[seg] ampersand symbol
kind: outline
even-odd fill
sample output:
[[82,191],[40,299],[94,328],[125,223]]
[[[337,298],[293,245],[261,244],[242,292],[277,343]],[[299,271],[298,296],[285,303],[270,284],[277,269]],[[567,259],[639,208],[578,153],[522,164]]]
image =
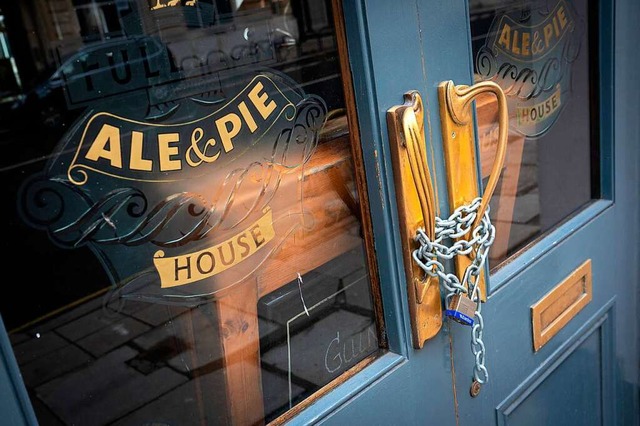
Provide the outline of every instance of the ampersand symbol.
[[533,33],[533,38],[531,50],[532,54],[535,55],[542,52],[544,49],[542,40],[538,31],[537,31]]
[[[209,163],[216,161],[220,154],[220,151],[211,156],[206,156],[207,148],[215,146],[216,142],[213,138],[207,140],[202,150],[200,149],[199,142],[203,139],[204,131],[198,127],[192,133],[191,140],[191,144],[186,153],[186,162],[192,167],[196,167],[204,162]],[[193,155],[194,155],[200,160],[193,160]]]

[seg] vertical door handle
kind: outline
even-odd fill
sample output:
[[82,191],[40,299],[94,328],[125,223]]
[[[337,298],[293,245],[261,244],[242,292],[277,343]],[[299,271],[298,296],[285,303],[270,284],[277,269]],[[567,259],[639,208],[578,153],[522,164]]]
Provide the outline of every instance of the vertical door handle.
[[[460,85],[456,86],[452,81],[442,82],[439,87],[441,108],[441,121],[451,120],[455,125],[447,123],[446,128],[451,131],[446,132],[443,124],[443,138],[446,151],[450,145],[460,143],[460,138],[452,137],[452,133],[461,126],[472,126],[471,104],[479,95],[490,93],[496,95],[498,108],[498,122],[499,130],[497,150],[489,178],[482,197],[482,202],[475,223],[477,227],[487,207],[493,194],[503,167],[507,149],[508,135],[508,113],[506,97],[501,87],[496,83],[489,81],[480,82],[470,86]],[[453,167],[459,166],[454,159],[447,157]],[[460,206],[459,201],[450,206],[452,210]],[[475,144],[474,140],[470,137],[469,142]],[[449,175],[454,172],[450,170]],[[473,160],[475,166],[475,157]]]
[[[498,141],[495,157],[472,230],[478,226],[488,206],[497,184],[504,164],[507,149],[509,120],[506,97],[501,87],[496,83],[489,81],[480,82],[471,86],[456,85],[451,81],[444,81],[438,87],[443,145],[446,165],[449,206],[451,211],[470,203],[480,195],[479,176],[473,118],[473,101],[481,95],[489,93],[496,97],[498,109]],[[461,277],[473,259],[473,251],[467,255],[457,255],[455,261],[457,277]],[[486,301],[486,280],[482,272],[478,283],[482,300]]]
[[[432,268],[430,261],[419,266],[414,257],[418,244],[416,237],[420,229],[430,241],[435,241],[438,204],[427,159],[427,150],[424,131],[424,108],[420,94],[416,91],[410,91],[404,94],[404,104],[392,107],[386,112],[391,147],[400,230],[412,328],[413,343],[415,348],[422,348],[425,341],[436,335],[442,326],[442,303],[439,285],[431,285],[439,281],[437,277],[424,272],[424,268]],[[482,82],[472,86],[456,86],[450,80],[439,85],[440,112],[443,136],[443,145],[447,167],[447,180],[449,192],[449,204],[452,211],[475,200],[480,192],[471,106],[473,101],[482,93],[492,93],[497,97],[499,120],[499,138],[497,151],[488,182],[472,229],[479,225],[495,189],[505,159],[508,134],[508,116],[505,96],[501,88],[493,82]],[[473,259],[473,253],[456,256],[456,273],[460,280]],[[481,274],[479,284],[483,301],[486,297],[484,278]]]

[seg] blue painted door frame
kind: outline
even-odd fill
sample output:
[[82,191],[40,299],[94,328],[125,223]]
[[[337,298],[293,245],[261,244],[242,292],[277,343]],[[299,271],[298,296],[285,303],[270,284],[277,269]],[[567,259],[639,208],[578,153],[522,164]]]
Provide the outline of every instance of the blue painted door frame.
[[[434,163],[438,193],[446,194],[436,90],[439,81],[452,80],[458,84],[471,83],[471,59],[467,4],[463,1],[415,0],[387,1],[344,1],[343,5],[368,185],[385,316],[384,320],[390,348],[388,353],[293,418],[292,424],[380,425],[603,424],[638,425],[638,338],[640,202],[640,119],[639,73],[640,57],[634,48],[640,38],[640,5],[632,0],[600,1],[601,46],[600,51],[601,169],[603,197],[532,245],[525,252],[490,277],[489,298],[483,309],[486,324],[487,364],[492,377],[477,398],[470,398],[468,392],[472,366],[467,330],[449,324],[421,350],[413,350],[400,245],[385,114],[389,107],[401,103],[404,91],[419,89],[425,101],[428,156]],[[586,259],[593,262],[593,300],[538,353],[532,350],[530,307]],[[0,411],[7,424],[36,424],[4,327],[0,326]],[[588,409],[565,420],[572,405]],[[445,195],[439,197],[441,212],[449,211]]]

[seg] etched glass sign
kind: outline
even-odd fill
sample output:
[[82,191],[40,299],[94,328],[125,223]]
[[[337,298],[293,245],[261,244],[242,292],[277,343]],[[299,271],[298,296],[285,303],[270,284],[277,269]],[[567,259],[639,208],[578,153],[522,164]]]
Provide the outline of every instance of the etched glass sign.
[[584,23],[570,2],[562,0],[553,5],[549,2],[538,7],[507,10],[503,13],[496,15],[485,40],[485,44],[476,54],[476,68],[480,79],[492,79],[502,87],[508,100],[508,108],[516,116],[511,124],[514,129],[530,138],[542,135],[550,128],[557,119],[563,107],[570,101],[572,66],[580,52],[584,30]]
[[[505,167],[491,203],[492,222],[496,225],[496,240],[491,250],[490,264],[494,268],[599,196],[598,93],[593,82],[597,75],[597,16],[585,0],[556,0],[512,1],[508,0],[490,3],[471,1],[469,7],[474,58],[474,76],[477,81],[492,80],[501,86],[507,98],[510,130]],[[497,144],[498,129],[496,124],[497,110],[494,98],[486,97],[477,101],[479,144],[483,179],[487,179]]]
[[298,228],[304,226],[302,179],[304,167],[314,153],[326,114],[326,107],[322,99],[301,93],[292,81],[271,71],[258,71],[249,81],[225,81],[224,88],[230,99],[224,103],[201,96],[178,101],[165,116],[145,117],[147,98],[126,98],[122,95],[112,102],[100,102],[99,109],[84,115],[62,139],[59,154],[51,159],[44,174],[28,182],[24,187],[20,204],[24,216],[33,226],[44,227],[55,243],[72,249],[87,244],[101,259],[116,286],[116,297],[134,297],[139,300],[163,301],[193,305],[245,279]]
[[291,415],[290,408],[311,403],[325,386],[332,386],[383,352],[365,246],[363,216],[369,213],[361,201],[355,175],[362,165],[353,159],[340,61],[331,3],[188,0],[139,0],[105,1],[29,0],[2,5],[0,17],[12,81],[0,95],[0,138],[6,153],[0,161],[0,172],[13,197],[4,200],[6,263],[30,262],[24,277],[13,283],[12,298],[0,298],[0,310],[40,424],[262,424]]
[[262,298],[258,306],[259,317],[270,325],[261,329],[261,362],[264,374],[262,382],[265,395],[266,412],[271,413],[271,418],[286,411],[369,356],[376,353],[379,345],[377,330],[370,318],[371,303],[367,295],[368,291],[365,267],[352,253],[338,257],[309,274],[302,282],[293,282]]

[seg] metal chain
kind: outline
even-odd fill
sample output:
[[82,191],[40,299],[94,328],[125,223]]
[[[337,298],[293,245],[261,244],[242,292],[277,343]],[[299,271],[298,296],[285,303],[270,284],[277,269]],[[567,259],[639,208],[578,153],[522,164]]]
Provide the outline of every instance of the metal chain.
[[[495,238],[495,228],[490,222],[488,206],[481,221],[475,229],[471,229],[476,218],[482,199],[477,198],[468,205],[464,205],[458,208],[446,219],[436,217],[435,224],[435,238],[432,242],[422,228],[418,229],[415,239],[420,245],[412,254],[415,261],[427,274],[433,277],[439,277],[445,290],[445,303],[448,307],[453,296],[460,294],[466,294],[476,304],[471,336],[471,349],[475,359],[473,374],[476,382],[482,385],[488,381],[489,375],[485,366],[486,352],[483,340],[483,333],[484,325],[481,313],[481,293],[478,285],[478,280],[488,256],[489,250]],[[465,271],[461,281],[454,273],[447,273],[443,261],[451,259],[458,255],[468,255],[472,253],[472,261]],[[444,245],[444,240],[457,239],[451,246]],[[461,238],[470,235],[469,239]]]

